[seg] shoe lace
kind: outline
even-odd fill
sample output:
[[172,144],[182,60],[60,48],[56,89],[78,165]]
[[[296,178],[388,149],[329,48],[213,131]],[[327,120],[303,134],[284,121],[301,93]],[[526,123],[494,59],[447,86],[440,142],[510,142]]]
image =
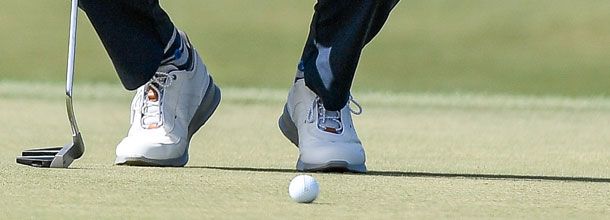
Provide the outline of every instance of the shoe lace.
[[[312,105],[308,114],[307,121],[309,123],[313,123],[317,121],[317,125],[318,129],[328,132],[339,134],[343,131],[343,125],[341,117],[341,111],[330,111],[326,110],[320,98],[317,96]],[[362,114],[363,110],[362,106],[350,95],[347,105],[351,113],[355,115],[359,115]],[[358,110],[354,110],[351,106],[352,103]],[[317,120],[314,113],[317,109]]]
[[164,88],[165,88],[171,85],[176,76],[172,74],[161,72],[156,72],[152,78],[146,85],[145,89],[146,93],[144,96],[144,100],[141,111],[142,115],[141,126],[146,129],[158,128],[163,124],[162,115],[162,104]]

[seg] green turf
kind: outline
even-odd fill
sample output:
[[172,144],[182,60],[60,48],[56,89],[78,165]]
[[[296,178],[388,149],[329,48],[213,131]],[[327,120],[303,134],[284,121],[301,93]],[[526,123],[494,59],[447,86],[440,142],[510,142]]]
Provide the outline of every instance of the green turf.
[[354,119],[367,150],[369,175],[313,174],[321,184],[321,197],[312,205],[298,205],[289,199],[287,189],[290,179],[296,175],[293,167],[298,152],[280,133],[276,125],[307,31],[314,1],[290,0],[245,1],[241,0],[205,1],[161,1],[177,25],[187,31],[223,90],[223,101],[217,113],[193,140],[190,165],[183,169],[112,167],[115,146],[128,130],[130,94],[123,91],[107,57],[88,21],[81,15],[76,86],[76,110],[87,148],[86,155],[68,170],[33,169],[15,164],[14,159],[22,149],[68,142],[70,137],[62,98],[67,40],[68,1],[6,1],[0,9],[0,93],[2,150],[0,154],[0,219],[216,219],[229,218],[274,219],[300,219],[315,217],[324,219],[487,218],[605,218],[609,215],[610,175],[609,93],[610,43],[610,2],[602,0],[513,0],[402,0],[378,38],[366,49],[355,81],[354,94],[365,108],[365,114]]
[[[86,155],[67,170],[31,168],[15,164],[14,158],[22,149],[53,144],[62,144],[69,140],[69,129],[65,115],[61,84],[42,84],[2,81],[0,85],[0,102],[3,108],[2,113],[0,164],[0,214],[7,219],[220,219],[233,218],[264,219],[302,219],[310,217],[326,219],[484,218],[604,218],[609,215],[610,173],[610,136],[606,128],[610,117],[610,100],[603,98],[577,98],[471,95],[446,95],[415,93],[354,93],[366,112],[354,119],[368,154],[369,175],[313,174],[321,184],[321,195],[314,204],[304,205],[293,203],[288,196],[287,189],[290,179],[295,176],[294,165],[298,151],[280,134],[275,121],[281,111],[286,91],[271,89],[223,88],[224,99],[217,113],[193,140],[188,168],[145,168],[113,166],[114,148],[128,128],[130,94],[121,92],[118,85],[76,84],[76,110],[87,148]],[[538,180],[541,178],[555,178],[564,180]],[[579,181],[570,177],[588,177]]]
[[[495,94],[507,94],[587,96],[610,94],[610,78],[608,74],[610,67],[610,25],[606,25],[610,17],[610,0],[513,0],[509,1],[495,0],[402,0],[379,37],[366,49],[355,82],[355,90],[449,93],[458,92],[481,92]],[[187,31],[221,85],[239,87],[285,88],[291,80],[306,35],[314,1],[292,0],[273,0],[257,1],[227,0],[217,1],[183,0],[181,1],[161,1],[177,25]],[[0,9],[0,55],[0,79],[46,81],[63,81],[67,40],[68,1],[5,1]],[[88,21],[82,18],[78,55],[78,80],[93,82],[117,82],[117,78],[107,57]]]

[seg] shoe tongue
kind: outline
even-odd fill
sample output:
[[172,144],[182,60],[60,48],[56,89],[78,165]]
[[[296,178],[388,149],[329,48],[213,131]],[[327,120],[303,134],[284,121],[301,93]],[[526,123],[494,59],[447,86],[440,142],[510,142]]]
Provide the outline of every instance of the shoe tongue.
[[[157,126],[159,122],[158,118],[152,117],[145,117],[147,118],[143,118],[143,124],[148,127],[151,128],[151,126]],[[149,113],[153,114],[151,113],[155,112],[157,113],[159,112],[159,108],[157,107],[149,107]]]
[[150,88],[149,89],[147,93],[147,100],[150,101],[154,102],[158,101],[158,95],[156,91],[154,89]]
[[143,112],[144,117],[142,119],[142,124],[143,124],[145,128],[151,129],[158,128],[160,123],[160,116],[161,112],[159,100],[159,96],[157,91],[151,88],[149,88],[147,92],[145,104],[146,105],[145,112]]
[[340,120],[340,112],[338,111],[327,111],[326,110],[324,119],[321,118],[318,125],[323,131],[334,133],[340,133],[342,128]]

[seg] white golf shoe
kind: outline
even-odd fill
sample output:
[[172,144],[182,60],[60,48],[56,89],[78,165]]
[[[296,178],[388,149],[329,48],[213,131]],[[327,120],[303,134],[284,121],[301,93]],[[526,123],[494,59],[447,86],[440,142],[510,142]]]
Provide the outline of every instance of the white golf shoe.
[[365,153],[362,145],[356,133],[351,117],[351,113],[360,114],[362,110],[360,106],[352,100],[351,101],[358,107],[358,111],[353,111],[350,107],[349,103],[339,111],[329,111],[325,109],[319,97],[306,86],[303,79],[300,79],[295,82],[290,91],[283,113],[279,119],[279,127],[283,134],[294,144],[299,148],[300,155],[297,164],[297,170],[302,171],[333,171],[366,172],[365,160]]
[[192,51],[192,67],[185,71],[179,70],[174,65],[162,65],[152,79],[146,84],[138,88],[131,106],[131,126],[127,136],[118,145],[116,149],[116,164],[121,165],[166,166],[184,166],[188,161],[188,149],[191,138],[196,131],[208,120],[219,104],[221,95],[219,88],[215,85],[204,64],[194,48]]

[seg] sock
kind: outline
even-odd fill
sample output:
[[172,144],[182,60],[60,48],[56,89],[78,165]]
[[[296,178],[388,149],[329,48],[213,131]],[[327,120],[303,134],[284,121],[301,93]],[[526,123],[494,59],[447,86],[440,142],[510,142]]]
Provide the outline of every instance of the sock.
[[304,79],[304,66],[303,61],[300,61],[297,67],[297,71],[295,77],[295,82],[300,79]]
[[175,66],[181,70],[186,70],[190,68],[192,63],[191,54],[191,47],[186,40],[186,35],[180,32],[176,29],[174,29],[174,32],[164,51],[163,59],[161,63],[164,65],[170,64]]

